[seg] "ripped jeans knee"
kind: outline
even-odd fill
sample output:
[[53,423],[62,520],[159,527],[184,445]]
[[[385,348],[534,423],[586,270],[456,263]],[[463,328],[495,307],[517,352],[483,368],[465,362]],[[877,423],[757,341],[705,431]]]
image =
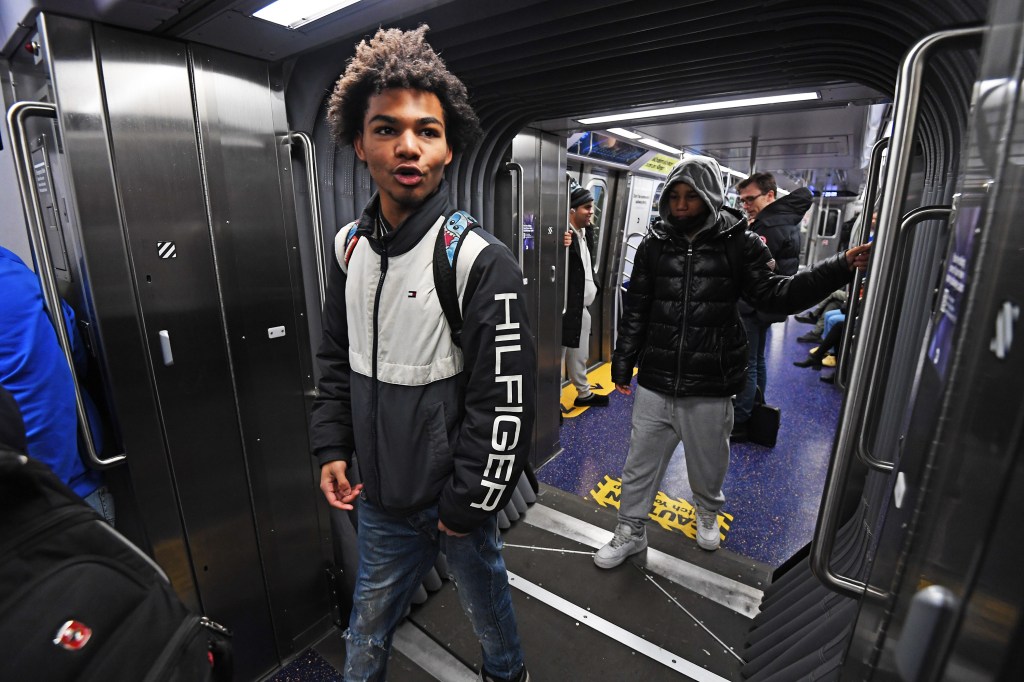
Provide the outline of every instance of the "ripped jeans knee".
[[344,675],[345,682],[370,682],[386,679],[386,666],[389,649],[387,641],[382,638],[371,635],[362,635],[354,634],[350,628],[345,630],[342,636],[346,643],[347,654]]

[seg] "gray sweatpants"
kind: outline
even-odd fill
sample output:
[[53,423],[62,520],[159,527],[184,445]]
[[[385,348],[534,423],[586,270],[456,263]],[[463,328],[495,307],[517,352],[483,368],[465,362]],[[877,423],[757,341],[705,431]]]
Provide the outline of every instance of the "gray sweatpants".
[[577,390],[578,397],[587,399],[591,394],[590,385],[587,374],[591,327],[591,317],[588,310],[584,307],[582,314],[581,332],[579,346],[575,348],[562,347],[564,360],[568,377]]
[[619,520],[639,531],[650,513],[661,482],[674,450],[681,441],[683,445],[689,482],[696,504],[707,510],[717,512],[725,501],[722,488],[729,462],[729,437],[733,424],[733,406],[731,397],[672,397],[638,386],[632,413],[632,426],[629,450],[622,474]]

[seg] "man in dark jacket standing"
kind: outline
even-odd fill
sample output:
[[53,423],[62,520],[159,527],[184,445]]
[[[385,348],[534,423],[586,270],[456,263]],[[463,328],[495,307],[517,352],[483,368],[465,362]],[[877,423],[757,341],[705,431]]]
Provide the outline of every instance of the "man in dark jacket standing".
[[[777,187],[775,179],[770,173],[755,173],[738,184],[739,199],[750,221],[748,229],[760,237],[768,247],[774,259],[774,273],[787,276],[797,274],[800,250],[800,224],[812,201],[812,194],[805,188],[800,188],[780,199],[776,199]],[[786,320],[785,314],[760,312],[741,299],[739,306],[749,348],[747,384],[737,395],[735,402],[735,421],[731,436],[735,440],[746,440],[747,425],[754,403],[756,390],[760,388],[762,396],[766,396],[766,373],[765,350],[767,333],[771,324]]]
[[672,453],[682,440],[697,517],[696,539],[701,549],[716,550],[721,542],[717,513],[724,502],[722,488],[729,462],[729,436],[733,423],[732,398],[746,383],[747,343],[737,307],[741,295],[760,309],[775,312],[800,311],[852,278],[852,269],[867,267],[869,248],[857,247],[791,277],[774,274],[769,264],[773,257],[761,239],[749,231],[739,212],[723,206],[722,174],[716,160],[693,156],[680,162],[669,174],[659,205],[660,218],[637,249],[631,282],[613,356],[612,377],[618,391],[629,395],[633,368],[638,365],[638,387],[632,415],[632,437],[623,473],[618,523],[612,540],[595,554],[595,564],[610,569],[647,547],[645,523]]
[[[384,680],[392,636],[421,581],[443,548],[461,601],[482,646],[484,682],[528,682],[506,572],[500,550],[496,516],[511,497],[529,452],[533,420],[532,397],[536,365],[521,273],[509,249],[483,229],[463,231],[471,222],[451,204],[443,173],[456,152],[465,151],[481,133],[465,88],[424,40],[426,25],[414,31],[384,30],[360,44],[331,96],[328,117],[338,141],[353,144],[356,155],[366,163],[378,190],[357,222],[339,231],[324,310],[324,331],[318,359],[322,377],[314,406],[310,440],[321,467],[321,488],[332,507],[350,510],[359,496],[358,533],[359,562],[346,647],[345,682]],[[449,328],[435,284],[433,265],[438,243],[454,270],[463,325],[458,340]],[[348,479],[354,451],[364,483],[353,486]]]
[[587,375],[589,344],[591,329],[591,317],[587,307],[595,301],[598,289],[595,282],[588,237],[594,210],[594,198],[590,192],[570,178],[570,195],[569,226],[562,241],[568,250],[568,276],[566,302],[566,310],[562,318],[562,338],[563,354],[569,379],[578,390],[574,405],[580,407],[607,406],[609,402],[608,396],[592,393]]

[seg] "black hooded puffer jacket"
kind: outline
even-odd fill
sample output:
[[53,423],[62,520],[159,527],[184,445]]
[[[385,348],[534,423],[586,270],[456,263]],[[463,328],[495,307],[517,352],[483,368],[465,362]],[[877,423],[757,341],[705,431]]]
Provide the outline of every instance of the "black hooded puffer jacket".
[[[682,161],[668,176],[660,207],[662,220],[654,225],[637,250],[624,311],[619,321],[617,345],[613,355],[612,378],[615,384],[629,385],[634,367],[638,367],[638,384],[670,396],[730,396],[742,389],[746,377],[747,345],[737,306],[741,295],[761,310],[784,312],[804,310],[850,280],[852,276],[841,253],[793,277],[775,275],[767,265],[772,256],[760,238],[748,231],[739,214],[722,206],[721,175],[715,160],[698,157]],[[667,197],[671,186],[680,181],[692,186],[712,210],[707,222],[691,242],[667,221],[670,216]],[[731,262],[730,253],[739,257],[739,263]]]

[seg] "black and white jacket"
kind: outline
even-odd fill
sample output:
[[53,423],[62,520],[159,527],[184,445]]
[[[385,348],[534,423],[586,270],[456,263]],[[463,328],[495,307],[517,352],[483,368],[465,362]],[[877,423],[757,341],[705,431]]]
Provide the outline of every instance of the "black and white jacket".
[[[480,228],[463,234],[454,263],[463,322],[461,349],[454,344],[435,289],[432,266],[435,238],[455,208],[449,203],[447,183],[443,184],[400,228],[382,236],[375,229],[380,200],[374,196],[359,220],[355,245],[349,257],[347,275],[336,260],[330,271],[321,345],[317,356],[321,373],[318,398],[314,401],[311,431],[312,449],[320,464],[357,457],[366,495],[371,502],[396,515],[406,515],[437,504],[441,521],[454,532],[469,532],[507,504],[526,461],[532,440],[536,354],[528,322],[522,274],[508,247]],[[343,251],[348,231],[345,227],[337,236]]]

